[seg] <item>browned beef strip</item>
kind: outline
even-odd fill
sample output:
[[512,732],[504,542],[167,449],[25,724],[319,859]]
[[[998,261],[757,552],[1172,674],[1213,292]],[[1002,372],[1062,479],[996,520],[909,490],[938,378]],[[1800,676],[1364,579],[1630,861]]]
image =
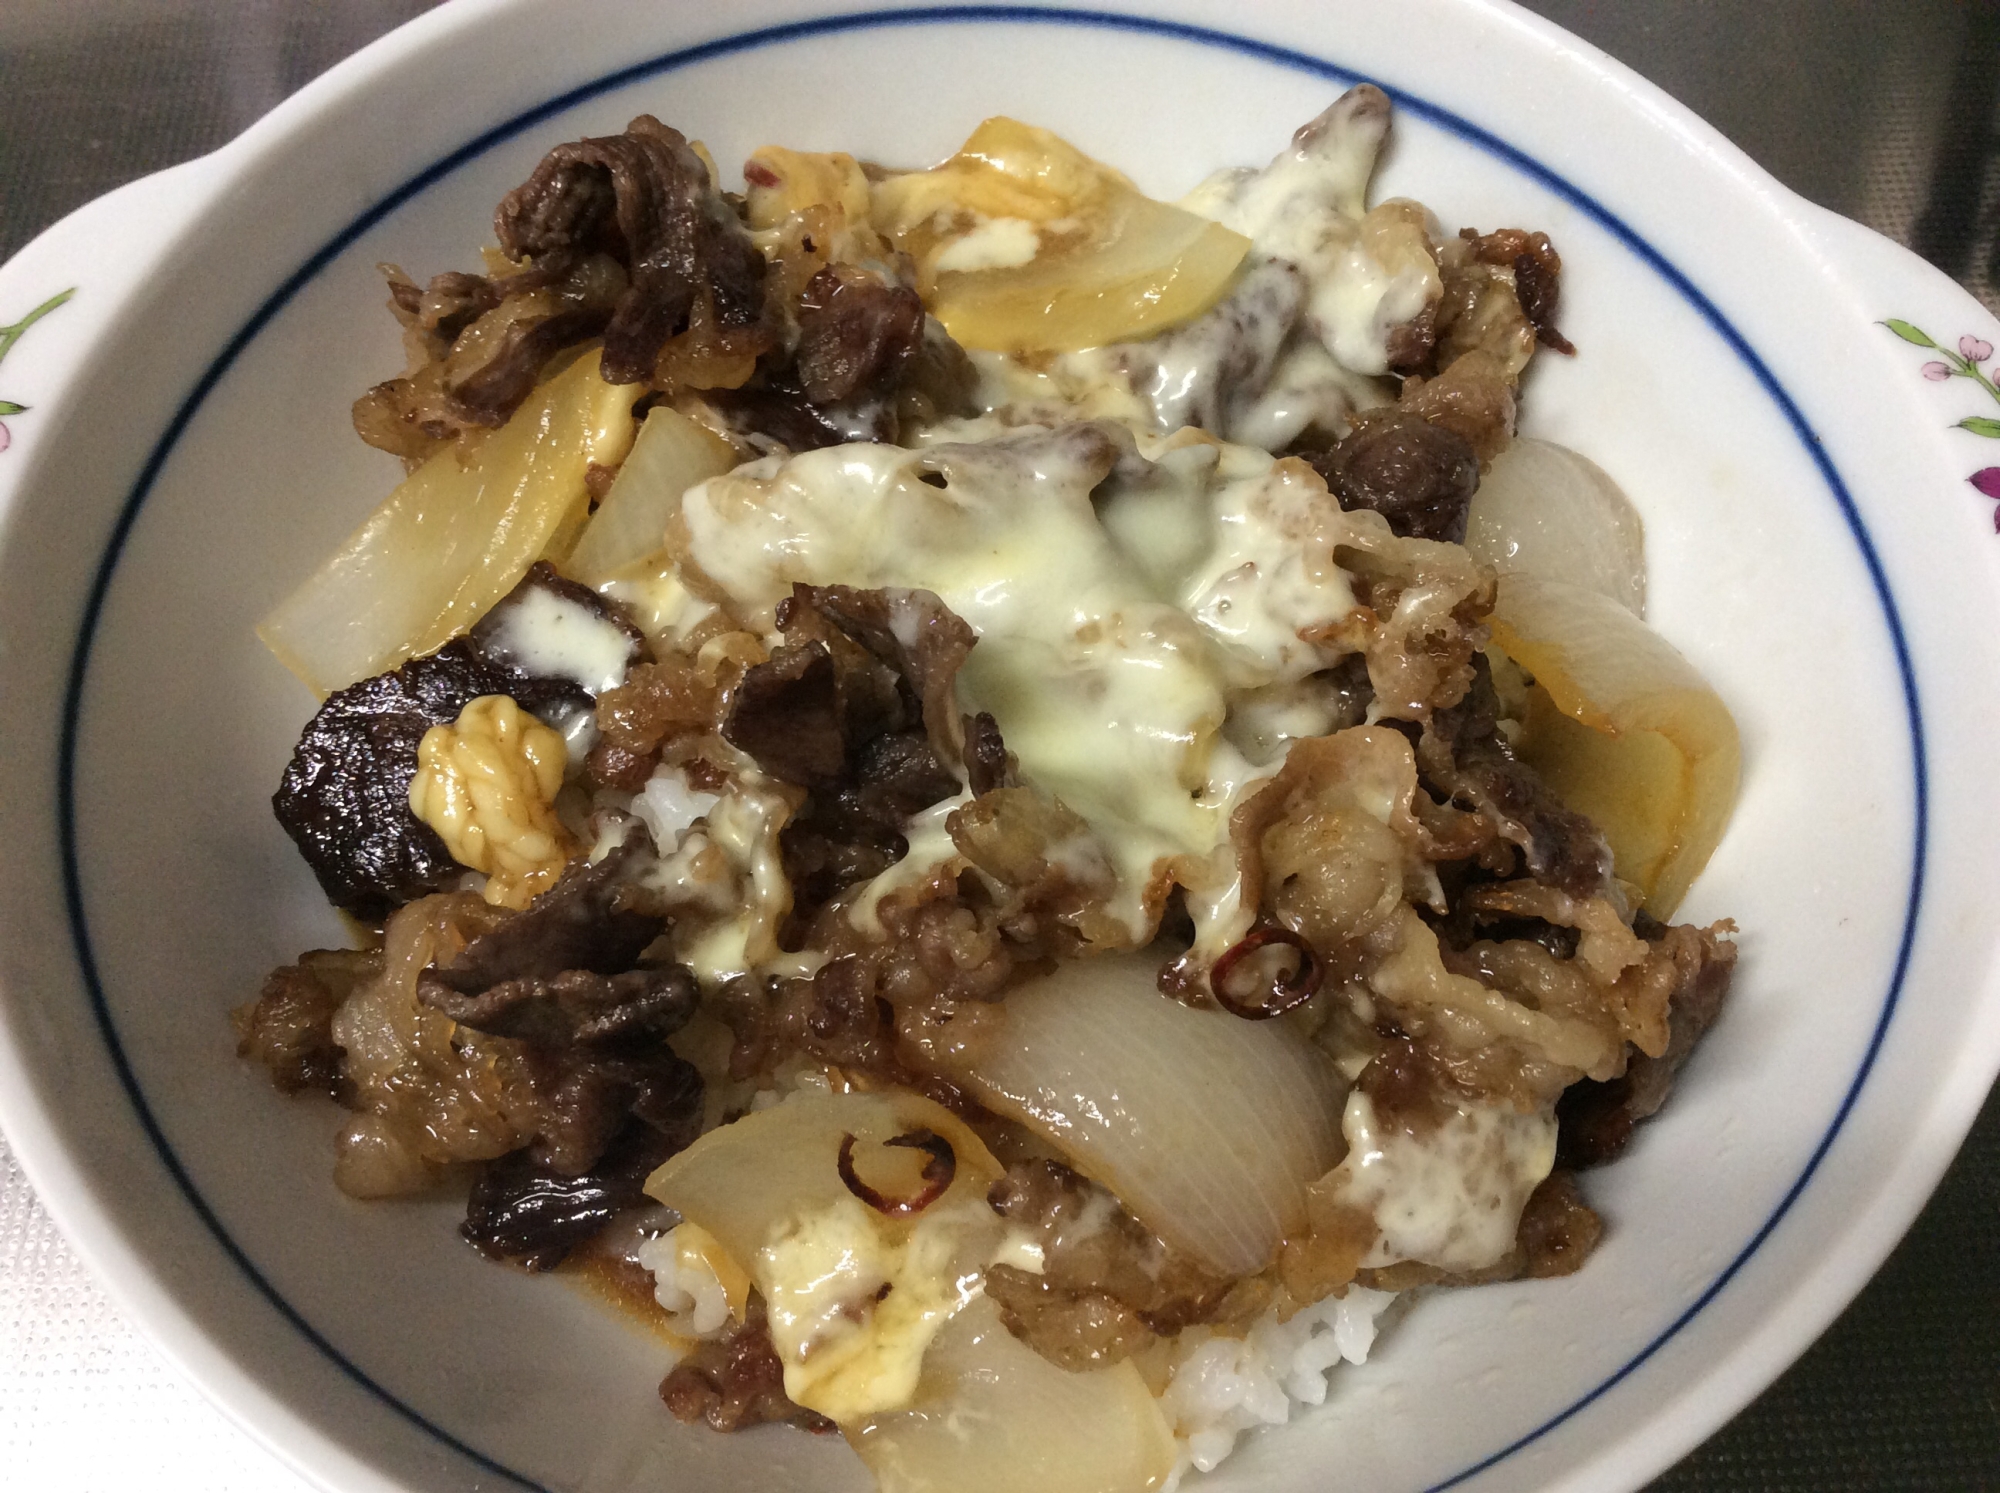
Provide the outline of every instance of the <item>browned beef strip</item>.
[[911,815],[959,792],[959,779],[947,764],[959,755],[963,723],[956,710],[952,682],[977,638],[966,624],[930,592],[798,586],[778,610],[778,624],[791,641],[746,673],[731,695],[721,733],[774,775],[811,790],[780,836],[794,895],[794,930],[843,887],[879,874],[908,850],[902,829]]
[[1504,228],[1482,236],[1472,229],[1460,229],[1460,237],[1472,243],[1477,257],[1487,263],[1513,270],[1516,296],[1523,312],[1536,331],[1537,341],[1557,352],[1572,356],[1576,348],[1556,329],[1555,320],[1559,296],[1561,260],[1546,233]]
[[1418,764],[1426,782],[1435,791],[1489,818],[1499,833],[1520,850],[1528,876],[1581,899],[1603,891],[1612,868],[1610,851],[1599,831],[1587,818],[1567,808],[1530,767],[1516,760],[1497,729],[1498,701],[1484,656],[1473,656],[1474,682],[1457,705],[1433,712],[1417,743]]
[[1169,1335],[1211,1316],[1229,1293],[1230,1284],[1164,1243],[1120,1207],[1104,1222],[1098,1189],[1060,1162],[1039,1160],[1016,1163],[989,1192],[989,1204],[1013,1225],[1025,1229],[1043,1247],[1044,1271],[1039,1277],[1000,1266],[989,1272],[988,1286],[1010,1331],[1055,1363],[1075,1371],[1114,1362],[1148,1345],[1155,1335]]
[[526,319],[510,327],[492,356],[446,386],[453,410],[466,425],[499,428],[532,391],[545,365],[556,353],[603,330],[607,319],[604,307],[592,305],[566,308],[544,318]]
[[939,752],[949,760],[958,755],[958,731],[963,728],[954,704],[953,682],[978,639],[972,629],[933,593],[925,590],[888,588],[868,590],[837,586],[796,587],[790,606],[815,610],[895,672],[915,698],[922,723]]
[[539,1082],[545,1109],[544,1123],[528,1153],[537,1164],[558,1175],[582,1175],[596,1166],[611,1141],[634,1119],[664,1138],[669,1156],[693,1143],[699,1133],[704,1087],[699,1071],[659,1040],[649,1047],[636,1042],[582,1046],[547,1055],[543,1060],[553,1075]]
[[968,775],[968,786],[975,797],[1016,783],[1015,765],[1006,747],[996,720],[989,712],[967,717],[964,725],[965,743],[965,759]]
[[[552,888],[536,897],[528,908],[472,940],[453,960],[425,972],[424,985],[438,987],[437,998],[424,997],[456,1020],[502,1035],[527,1036],[477,1019],[472,1013],[476,1007],[498,1021],[512,1004],[476,1006],[497,999],[496,992],[574,972],[615,975],[632,970],[643,950],[665,931],[666,919],[643,909],[631,876],[650,863],[655,853],[651,837],[642,822],[632,822],[622,843],[596,862],[572,861]],[[572,1034],[569,1041],[594,1040],[591,1036]]]
[[1382,515],[1398,536],[1461,543],[1464,538],[1470,503],[1478,485],[1481,468],[1471,444],[1451,430],[1399,410],[1358,420],[1354,431],[1326,451],[1305,453],[1305,459],[1319,472],[1344,510],[1369,509]]
[[808,787],[837,783],[848,765],[841,685],[830,649],[821,641],[779,647],[769,659],[748,669],[732,694],[721,734],[774,776]]
[[579,861],[525,910],[471,941],[456,959],[419,977],[418,999],[463,1026],[527,1043],[547,1116],[531,1150],[536,1165],[569,1177],[587,1172],[632,1116],[682,1146],[693,1141],[700,1111],[701,1081],[696,1070],[673,1053],[667,1041],[693,1014],[700,996],[694,974],[680,964],[638,965],[637,960],[664,929],[666,921],[632,904],[641,894],[630,879],[653,861],[653,846],[642,825],[632,824],[624,841],[594,865]]
[[790,1402],[783,1388],[783,1367],[771,1343],[763,1300],[753,1292],[745,1321],[718,1338],[701,1342],[663,1379],[658,1393],[669,1410],[682,1422],[704,1421],[714,1430],[731,1432],[770,1422],[782,1422],[818,1433],[830,1433],[836,1428],[832,1420]]
[[464,1026],[521,1041],[551,1051],[616,1044],[621,1047],[664,1039],[686,1024],[700,996],[692,972],[678,964],[603,974],[581,969],[511,979],[473,995],[459,994],[429,970],[419,979],[420,1000]]
[[597,1165],[582,1175],[565,1175],[536,1161],[527,1150],[516,1151],[483,1167],[472,1188],[460,1235],[489,1258],[509,1260],[534,1272],[554,1268],[622,1211],[646,1202],[641,1188],[646,1177],[677,1148],[671,1138],[644,1124],[632,1124],[607,1148]]
[[348,995],[379,972],[381,961],[378,953],[347,950],[310,950],[301,955],[297,963],[278,967],[268,975],[256,1000],[232,1013],[238,1036],[238,1055],[264,1064],[275,1087],[285,1094],[314,1089],[346,1103],[353,1089],[342,1070],[343,1050],[332,1040],[331,1019]]
[[923,341],[925,312],[915,290],[885,282],[855,267],[828,265],[807,282],[798,307],[799,340],[795,355],[798,382],[807,399],[816,405],[833,405],[864,395],[887,393]]
[[514,259],[597,250],[612,254],[629,271],[629,284],[604,330],[603,376],[613,383],[647,382],[667,340],[687,327],[698,297],[707,296],[719,327],[749,327],[763,316],[765,263],[734,211],[710,183],[705,166],[681,134],[644,114],[617,136],[591,138],[559,146],[545,157],[528,180],[505,197],[496,212],[495,226],[502,248]]
[[741,388],[711,390],[710,402],[738,433],[802,451],[850,441],[899,442],[906,422],[975,413],[975,376],[969,359],[937,322],[925,315],[916,292],[852,265],[827,265],[808,281],[793,311],[799,334],[792,353],[767,353],[753,379]]
[[1633,1051],[1624,1076],[1608,1082],[1579,1081],[1564,1092],[1557,1105],[1559,1158],[1563,1165],[1577,1167],[1598,1166],[1616,1158],[1627,1147],[1636,1125],[1664,1105],[1679,1070],[1718,1015],[1730,987],[1736,959],[1736,946],[1708,931],[1685,925],[1665,927],[1641,912],[1634,929],[1654,944],[1666,943],[1673,953],[1679,980],[1669,1002],[1669,1043],[1658,1058]]

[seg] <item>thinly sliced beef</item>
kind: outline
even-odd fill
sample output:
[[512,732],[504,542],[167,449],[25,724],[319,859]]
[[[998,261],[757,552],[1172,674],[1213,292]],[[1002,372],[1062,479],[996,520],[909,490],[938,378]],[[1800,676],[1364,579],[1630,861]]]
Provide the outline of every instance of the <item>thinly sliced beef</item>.
[[[779,626],[791,641],[746,673],[731,697],[721,733],[773,775],[810,789],[808,799],[780,834],[787,873],[794,889],[794,928],[844,887],[878,875],[908,851],[903,829],[912,815],[960,792],[960,780],[949,764],[961,759],[965,721],[954,700],[955,677],[976,640],[970,628],[930,592],[798,586],[778,611]],[[985,750],[1005,763],[1005,749],[989,719]]]
[[801,451],[852,441],[899,442],[906,424],[974,413],[975,374],[968,358],[937,321],[926,316],[916,292],[851,264],[834,264],[821,269],[806,284],[792,311],[799,335],[790,354],[768,353],[754,377],[740,388],[715,390],[708,396],[719,413],[744,437]]
[[734,691],[721,731],[725,739],[750,755],[771,775],[808,787],[834,784],[844,775],[848,753],[844,728],[845,704],[838,671],[828,646],[817,642],[779,647],[769,659],[748,669]]
[[627,879],[653,860],[653,847],[642,826],[634,824],[624,842],[595,865],[576,865],[524,911],[470,942],[457,958],[420,976],[418,999],[464,1027],[523,1042],[528,1048],[546,1116],[531,1150],[532,1162],[555,1175],[578,1176],[591,1172],[615,1136],[635,1117],[680,1148],[697,1134],[703,1084],[696,1069],[673,1053],[667,1042],[692,1016],[700,997],[693,972],[678,964],[639,965],[639,958],[664,928],[664,920],[631,905],[639,890]]
[[519,273],[490,277],[446,271],[421,289],[399,271],[390,269],[391,307],[403,325],[415,359],[411,373],[375,386],[354,403],[353,416],[357,431],[367,443],[417,461],[470,427],[500,427],[527,396],[551,358],[561,351],[602,331],[628,284],[623,266],[601,254],[553,255]]
[[1612,1161],[1625,1150],[1638,1123],[1656,1113],[1667,1099],[1677,1073],[1719,1014],[1733,977],[1737,948],[1714,930],[1683,925],[1664,927],[1641,913],[1634,929],[1656,946],[1671,951],[1679,978],[1669,1001],[1669,1043],[1658,1058],[1634,1052],[1623,1076],[1608,1082],[1581,1081],[1566,1090],[1558,1104],[1560,1162],[1566,1166],[1589,1167]]
[[632,970],[642,952],[666,930],[666,920],[637,906],[638,893],[631,879],[655,854],[650,836],[642,823],[633,822],[623,842],[595,863],[573,863],[556,883],[525,910],[469,942],[454,960],[425,972],[425,985],[439,987],[438,999],[425,998],[458,1021],[506,1036],[526,1035],[490,1026],[445,1004],[450,998],[487,1000],[496,990],[548,980],[572,971],[614,976]]
[[274,1086],[283,1094],[315,1089],[345,1103],[354,1091],[342,1068],[343,1051],[331,1034],[332,1017],[350,994],[380,973],[382,960],[378,951],[313,950],[303,953],[296,964],[277,967],[267,977],[256,1001],[233,1012],[240,1056],[260,1062],[268,1069]]
[[1497,729],[1499,706],[1485,658],[1475,654],[1473,683],[1459,704],[1434,712],[1417,743],[1418,763],[1427,785],[1484,818],[1493,832],[1519,849],[1528,876],[1580,899],[1602,893],[1612,870],[1611,853],[1600,832],[1587,818],[1567,808],[1531,768],[1515,759]]
[[1327,451],[1307,453],[1305,459],[1319,472],[1344,510],[1367,509],[1382,514],[1396,535],[1461,544],[1464,538],[1469,506],[1479,484],[1479,461],[1471,445],[1458,433],[1400,410],[1360,417],[1353,432]]
[[1026,1231],[1042,1249],[1044,1269],[1038,1276],[1003,1264],[988,1270],[987,1285],[1009,1330],[1050,1361],[1075,1372],[1118,1361],[1191,1324],[1209,1319],[1229,1294],[1230,1284],[1164,1244],[1099,1188],[1058,1162],[1038,1160],[1015,1164],[990,1191],[989,1204],[1013,1226]]
[[528,180],[506,196],[496,213],[495,228],[502,248],[515,259],[606,252],[625,266],[630,280],[604,330],[603,376],[613,383],[647,382],[668,339],[689,327],[698,299],[705,298],[714,323],[726,329],[752,326],[763,317],[765,262],[731,207],[717,192],[701,159],[682,135],[648,115],[641,115],[621,135],[586,139],[559,146],[545,157]]
[[926,313],[916,292],[904,286],[889,284],[853,266],[829,266],[808,281],[798,307],[799,342],[794,356],[799,385],[809,401],[817,405],[836,405],[860,396],[885,394],[893,388],[899,373],[922,346]]
[[554,1268],[620,1213],[644,1203],[643,1182],[678,1147],[672,1138],[642,1124],[633,1124],[618,1137],[595,1167],[581,1175],[566,1175],[536,1161],[527,1150],[516,1151],[484,1167],[472,1188],[460,1234],[482,1253],[538,1272]]

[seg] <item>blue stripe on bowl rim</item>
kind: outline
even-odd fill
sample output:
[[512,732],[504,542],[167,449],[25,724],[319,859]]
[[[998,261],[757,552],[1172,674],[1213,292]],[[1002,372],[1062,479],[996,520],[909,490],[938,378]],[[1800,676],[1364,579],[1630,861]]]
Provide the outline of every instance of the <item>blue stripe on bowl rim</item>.
[[[758,48],[868,29],[977,23],[1061,26],[1130,32],[1219,49],[1347,86],[1372,79],[1309,54],[1219,30],[1132,15],[1059,7],[978,5],[853,12],[746,31],[662,55],[608,74],[514,116],[433,163],[353,219],[268,297],[200,376],[149,455],[116,521],[101,557],[74,647],[64,699],[58,766],[59,831],[68,922],[79,969],[119,1078],[159,1158],[222,1248],[278,1313],[358,1385],[410,1422],[484,1471],[539,1493],[551,1491],[462,1441],[386,1390],[336,1348],[276,1291],[224,1228],[171,1147],[144,1097],[116,1031],[100,982],[89,936],[76,837],[75,759],[84,686],[102,607],[129,533],[179,434],[247,345],[296,294],[365,231],[431,185],[503,141],[599,95],[645,79]],[[1395,106],[1471,144],[1543,186],[1588,215],[1667,282],[1731,349],[1782,413],[1818,469],[1861,553],[1892,641],[1911,734],[1915,825],[1911,882],[1892,976],[1860,1064],[1840,1104],[1802,1171],[1757,1231],[1691,1304],[1616,1371],[1560,1412],[1424,1493],[1442,1493],[1475,1477],[1576,1416],[1638,1370],[1716,1297],[1766,1241],[1810,1182],[1845,1123],[1877,1059],[1905,981],[1923,894],[1928,840],[1928,771],[1920,703],[1903,624],[1879,556],[1847,487],[1799,407],[1739,331],[1692,281],[1619,216],[1540,161],[1460,116],[1417,95],[1383,84]]]

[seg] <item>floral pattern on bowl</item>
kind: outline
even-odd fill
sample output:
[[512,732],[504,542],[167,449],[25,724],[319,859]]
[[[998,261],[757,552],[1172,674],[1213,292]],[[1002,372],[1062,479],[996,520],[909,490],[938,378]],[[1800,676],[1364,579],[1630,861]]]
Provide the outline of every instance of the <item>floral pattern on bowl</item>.
[[[1956,351],[1943,347],[1921,329],[1906,321],[1891,318],[1882,323],[1903,340],[1941,353],[1941,359],[1925,363],[1921,370],[1925,378],[1940,383],[1961,377],[1970,379],[2000,404],[2000,390],[1990,373],[1979,366],[1995,356],[1993,343],[1969,334],[1960,337]],[[1968,482],[1985,497],[2000,500],[2000,465],[1984,467],[1968,476]],[[2000,419],[1975,415],[1959,419],[1955,427],[1979,436],[2000,439]],[[1995,530],[2000,533],[2000,506],[1995,509]]]
[[[41,303],[15,323],[0,328],[0,359],[4,359],[29,328],[42,318],[68,301],[75,293],[75,287],[71,287]],[[9,417],[25,413],[29,407],[17,402],[0,399],[0,417]],[[11,444],[11,433],[4,420],[0,418],[0,453],[5,452]]]

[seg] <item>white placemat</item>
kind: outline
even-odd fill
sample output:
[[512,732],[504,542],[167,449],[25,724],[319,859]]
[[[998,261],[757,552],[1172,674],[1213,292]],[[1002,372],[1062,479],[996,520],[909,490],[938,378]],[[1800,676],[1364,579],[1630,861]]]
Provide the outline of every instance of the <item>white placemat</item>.
[[123,1318],[54,1226],[6,1145],[0,1139],[0,1488],[28,1493],[305,1493],[311,1487],[199,1396]]

